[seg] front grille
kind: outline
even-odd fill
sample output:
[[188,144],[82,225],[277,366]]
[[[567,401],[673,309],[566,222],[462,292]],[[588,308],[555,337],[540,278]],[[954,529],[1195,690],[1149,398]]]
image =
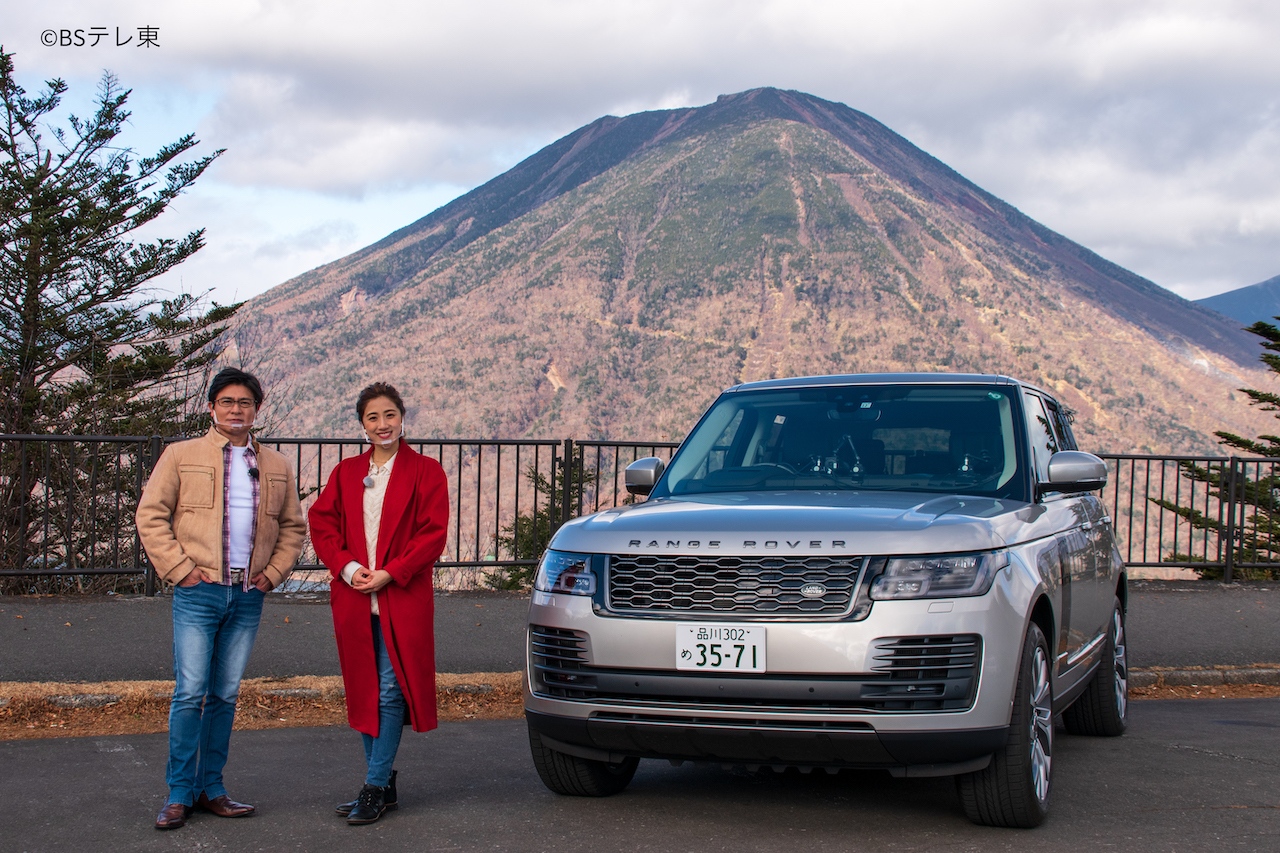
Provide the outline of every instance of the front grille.
[[541,688],[538,692],[561,698],[585,698],[593,695],[596,678],[585,672],[588,662],[587,635],[581,632],[530,624],[530,648],[535,681]]
[[615,612],[707,613],[776,616],[840,616],[850,612],[858,574],[864,560],[860,557],[716,556],[617,555],[609,558],[608,585],[608,607]]

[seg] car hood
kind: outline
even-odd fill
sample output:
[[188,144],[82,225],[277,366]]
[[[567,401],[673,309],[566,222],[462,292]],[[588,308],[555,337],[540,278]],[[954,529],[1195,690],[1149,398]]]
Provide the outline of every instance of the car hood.
[[766,551],[813,554],[848,554],[939,553],[1004,547],[1051,533],[1047,526],[1040,530],[1045,512],[1043,505],[981,497],[924,495],[910,492],[784,491],[780,492],[739,492],[657,499],[633,506],[615,508],[567,522],[553,538],[550,547],[560,550],[599,553],[681,553],[710,550],[726,554],[759,554]]

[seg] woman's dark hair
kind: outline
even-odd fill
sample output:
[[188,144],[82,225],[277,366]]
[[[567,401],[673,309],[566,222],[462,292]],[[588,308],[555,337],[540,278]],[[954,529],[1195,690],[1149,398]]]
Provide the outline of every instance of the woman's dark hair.
[[362,420],[365,409],[371,400],[381,397],[390,399],[404,416],[406,410],[400,395],[394,387],[389,384],[381,382],[376,382],[367,386],[360,392],[356,404],[358,418]]
[[208,394],[208,401],[213,404],[223,389],[231,385],[241,385],[247,388],[254,397],[255,406],[261,406],[264,396],[259,380],[252,374],[233,367],[227,367],[218,372],[211,382]]

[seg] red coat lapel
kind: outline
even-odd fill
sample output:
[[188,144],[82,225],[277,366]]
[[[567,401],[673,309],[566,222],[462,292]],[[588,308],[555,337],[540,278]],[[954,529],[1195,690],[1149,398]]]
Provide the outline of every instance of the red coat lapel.
[[363,497],[365,492],[364,477],[367,475],[371,449],[343,466],[342,475],[343,507],[344,517],[347,521],[347,548],[359,561],[364,567],[369,565],[364,527]]
[[377,564],[380,568],[385,564],[388,552],[397,528],[405,513],[413,494],[415,482],[417,478],[418,455],[402,443],[393,466],[383,504],[377,542],[378,557]]

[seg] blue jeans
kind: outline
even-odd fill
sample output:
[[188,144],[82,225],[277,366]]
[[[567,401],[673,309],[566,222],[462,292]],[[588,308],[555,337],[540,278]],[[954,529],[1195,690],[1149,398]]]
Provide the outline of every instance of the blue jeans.
[[240,587],[202,582],[190,587],[175,586],[172,605],[175,684],[169,719],[168,802],[192,805],[202,791],[211,799],[226,793],[222,774],[227,758],[240,682],[251,652],[261,619],[264,593],[254,587],[245,593]]
[[384,787],[388,785],[395,758],[401,738],[407,706],[384,643],[379,617],[375,615],[372,619],[373,643],[379,677],[379,734],[376,738],[361,732],[367,765],[366,784]]

